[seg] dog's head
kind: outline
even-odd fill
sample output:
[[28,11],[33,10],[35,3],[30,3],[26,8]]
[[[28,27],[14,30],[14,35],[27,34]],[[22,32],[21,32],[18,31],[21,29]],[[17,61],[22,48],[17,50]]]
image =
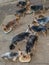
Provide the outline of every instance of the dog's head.
[[2,24],[2,27],[5,32],[7,29],[6,25]]
[[12,50],[16,47],[12,44],[9,46],[10,50]]

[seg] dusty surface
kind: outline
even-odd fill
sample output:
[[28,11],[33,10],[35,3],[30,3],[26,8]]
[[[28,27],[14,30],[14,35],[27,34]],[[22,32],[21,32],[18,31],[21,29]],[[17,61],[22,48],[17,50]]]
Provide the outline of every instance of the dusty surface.
[[[3,61],[0,57],[0,65],[17,65],[15,64],[20,65],[49,65],[49,30],[47,36],[48,37],[43,37],[43,35],[40,35],[39,38],[36,48],[36,50],[35,54],[32,58],[31,62],[29,63],[21,63],[17,61],[15,62]],[[33,17],[32,15],[28,15],[24,17],[21,17],[20,22],[21,24],[14,29],[13,31],[8,34],[5,34],[2,29],[1,24],[0,27],[0,55],[9,51],[10,51],[9,48],[9,46],[13,37],[17,34],[21,32],[26,31],[27,27],[28,24],[32,23]],[[0,13],[1,13],[0,17],[0,21],[3,21],[1,23],[3,24],[4,22],[4,24],[9,21],[16,18],[15,17],[13,14],[14,14],[16,10],[17,9],[13,7],[16,7],[16,5],[12,6],[14,5],[9,5],[8,9],[7,6],[3,7],[0,7]],[[15,49],[15,50],[12,51],[17,51],[17,48],[22,48],[20,49],[25,50],[25,45],[23,40],[22,42],[17,45]],[[44,15],[49,16],[49,13],[48,12]],[[10,8],[11,6],[11,10]],[[13,9],[13,10],[12,11],[12,9]],[[48,26],[49,28],[49,25]]]

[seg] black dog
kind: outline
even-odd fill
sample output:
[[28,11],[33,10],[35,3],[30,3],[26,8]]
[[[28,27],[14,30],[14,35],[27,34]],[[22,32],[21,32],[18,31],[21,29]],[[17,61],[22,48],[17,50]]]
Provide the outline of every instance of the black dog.
[[19,1],[17,5],[18,6],[25,7],[26,6],[26,2],[24,1]]
[[23,32],[15,36],[12,40],[12,42],[10,46],[9,47],[11,50],[15,48],[15,45],[17,45],[17,43],[23,40],[27,37],[28,37],[30,33],[28,32]]
[[26,8],[21,8],[21,9],[16,11],[16,14],[21,15],[25,13],[26,12]]
[[26,52],[29,53],[31,52],[31,50],[33,47],[35,43],[36,40],[37,42],[38,38],[36,35],[31,35],[28,40],[26,46]]
[[39,10],[43,10],[43,5],[33,5],[35,6],[31,6],[31,10],[38,11]]

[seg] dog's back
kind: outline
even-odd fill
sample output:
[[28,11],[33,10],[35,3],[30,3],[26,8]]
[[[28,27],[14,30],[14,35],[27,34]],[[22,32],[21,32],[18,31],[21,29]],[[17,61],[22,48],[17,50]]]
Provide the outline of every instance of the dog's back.
[[31,9],[35,11],[42,10],[43,10],[43,6],[41,5],[33,5],[35,6],[31,6]]
[[15,24],[16,23],[16,19],[12,20],[14,21],[7,22],[9,23],[5,26],[8,28],[9,28]]
[[38,25],[40,26],[32,26],[31,29],[36,32],[40,32],[45,31],[47,30],[45,26]]
[[18,41],[19,42],[25,39],[25,37],[28,37],[30,33],[28,32],[23,32],[17,35],[13,38],[11,43],[9,47],[11,50],[15,48],[15,44],[16,46]]
[[29,41],[28,39],[26,46],[26,50],[27,54],[29,52],[31,52],[31,50],[33,47],[35,43],[36,40],[37,42],[38,38],[36,35],[32,35],[29,37]]
[[16,11],[16,14],[21,14],[25,12],[26,10],[26,8],[22,8],[22,9]]
[[17,35],[12,39],[12,43],[18,42],[24,40],[22,39],[26,39],[24,38],[29,36],[29,32],[23,32]]
[[21,6],[19,5],[24,6],[26,5],[26,2],[24,1],[19,1],[17,5],[17,6]]
[[8,52],[6,53],[2,55],[1,54],[1,58],[8,60],[6,59],[10,60],[13,60],[15,57],[17,60],[18,54],[17,52]]

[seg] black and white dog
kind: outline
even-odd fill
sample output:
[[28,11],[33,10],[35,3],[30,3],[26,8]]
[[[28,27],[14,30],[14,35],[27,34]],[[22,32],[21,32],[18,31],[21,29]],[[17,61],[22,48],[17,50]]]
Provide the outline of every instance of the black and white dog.
[[15,61],[18,57],[19,56],[18,52],[8,52],[6,53],[1,55],[1,58],[6,60],[10,60]]
[[28,37],[30,33],[28,32],[23,32],[15,36],[12,40],[12,42],[10,46],[9,45],[10,50],[14,49],[16,47],[14,46],[18,44],[17,43],[23,40],[27,37]]
[[37,43],[38,37],[39,36],[34,35],[30,35],[30,36],[26,44],[26,52],[29,53],[30,53],[32,48],[34,47],[35,43],[36,41]]

